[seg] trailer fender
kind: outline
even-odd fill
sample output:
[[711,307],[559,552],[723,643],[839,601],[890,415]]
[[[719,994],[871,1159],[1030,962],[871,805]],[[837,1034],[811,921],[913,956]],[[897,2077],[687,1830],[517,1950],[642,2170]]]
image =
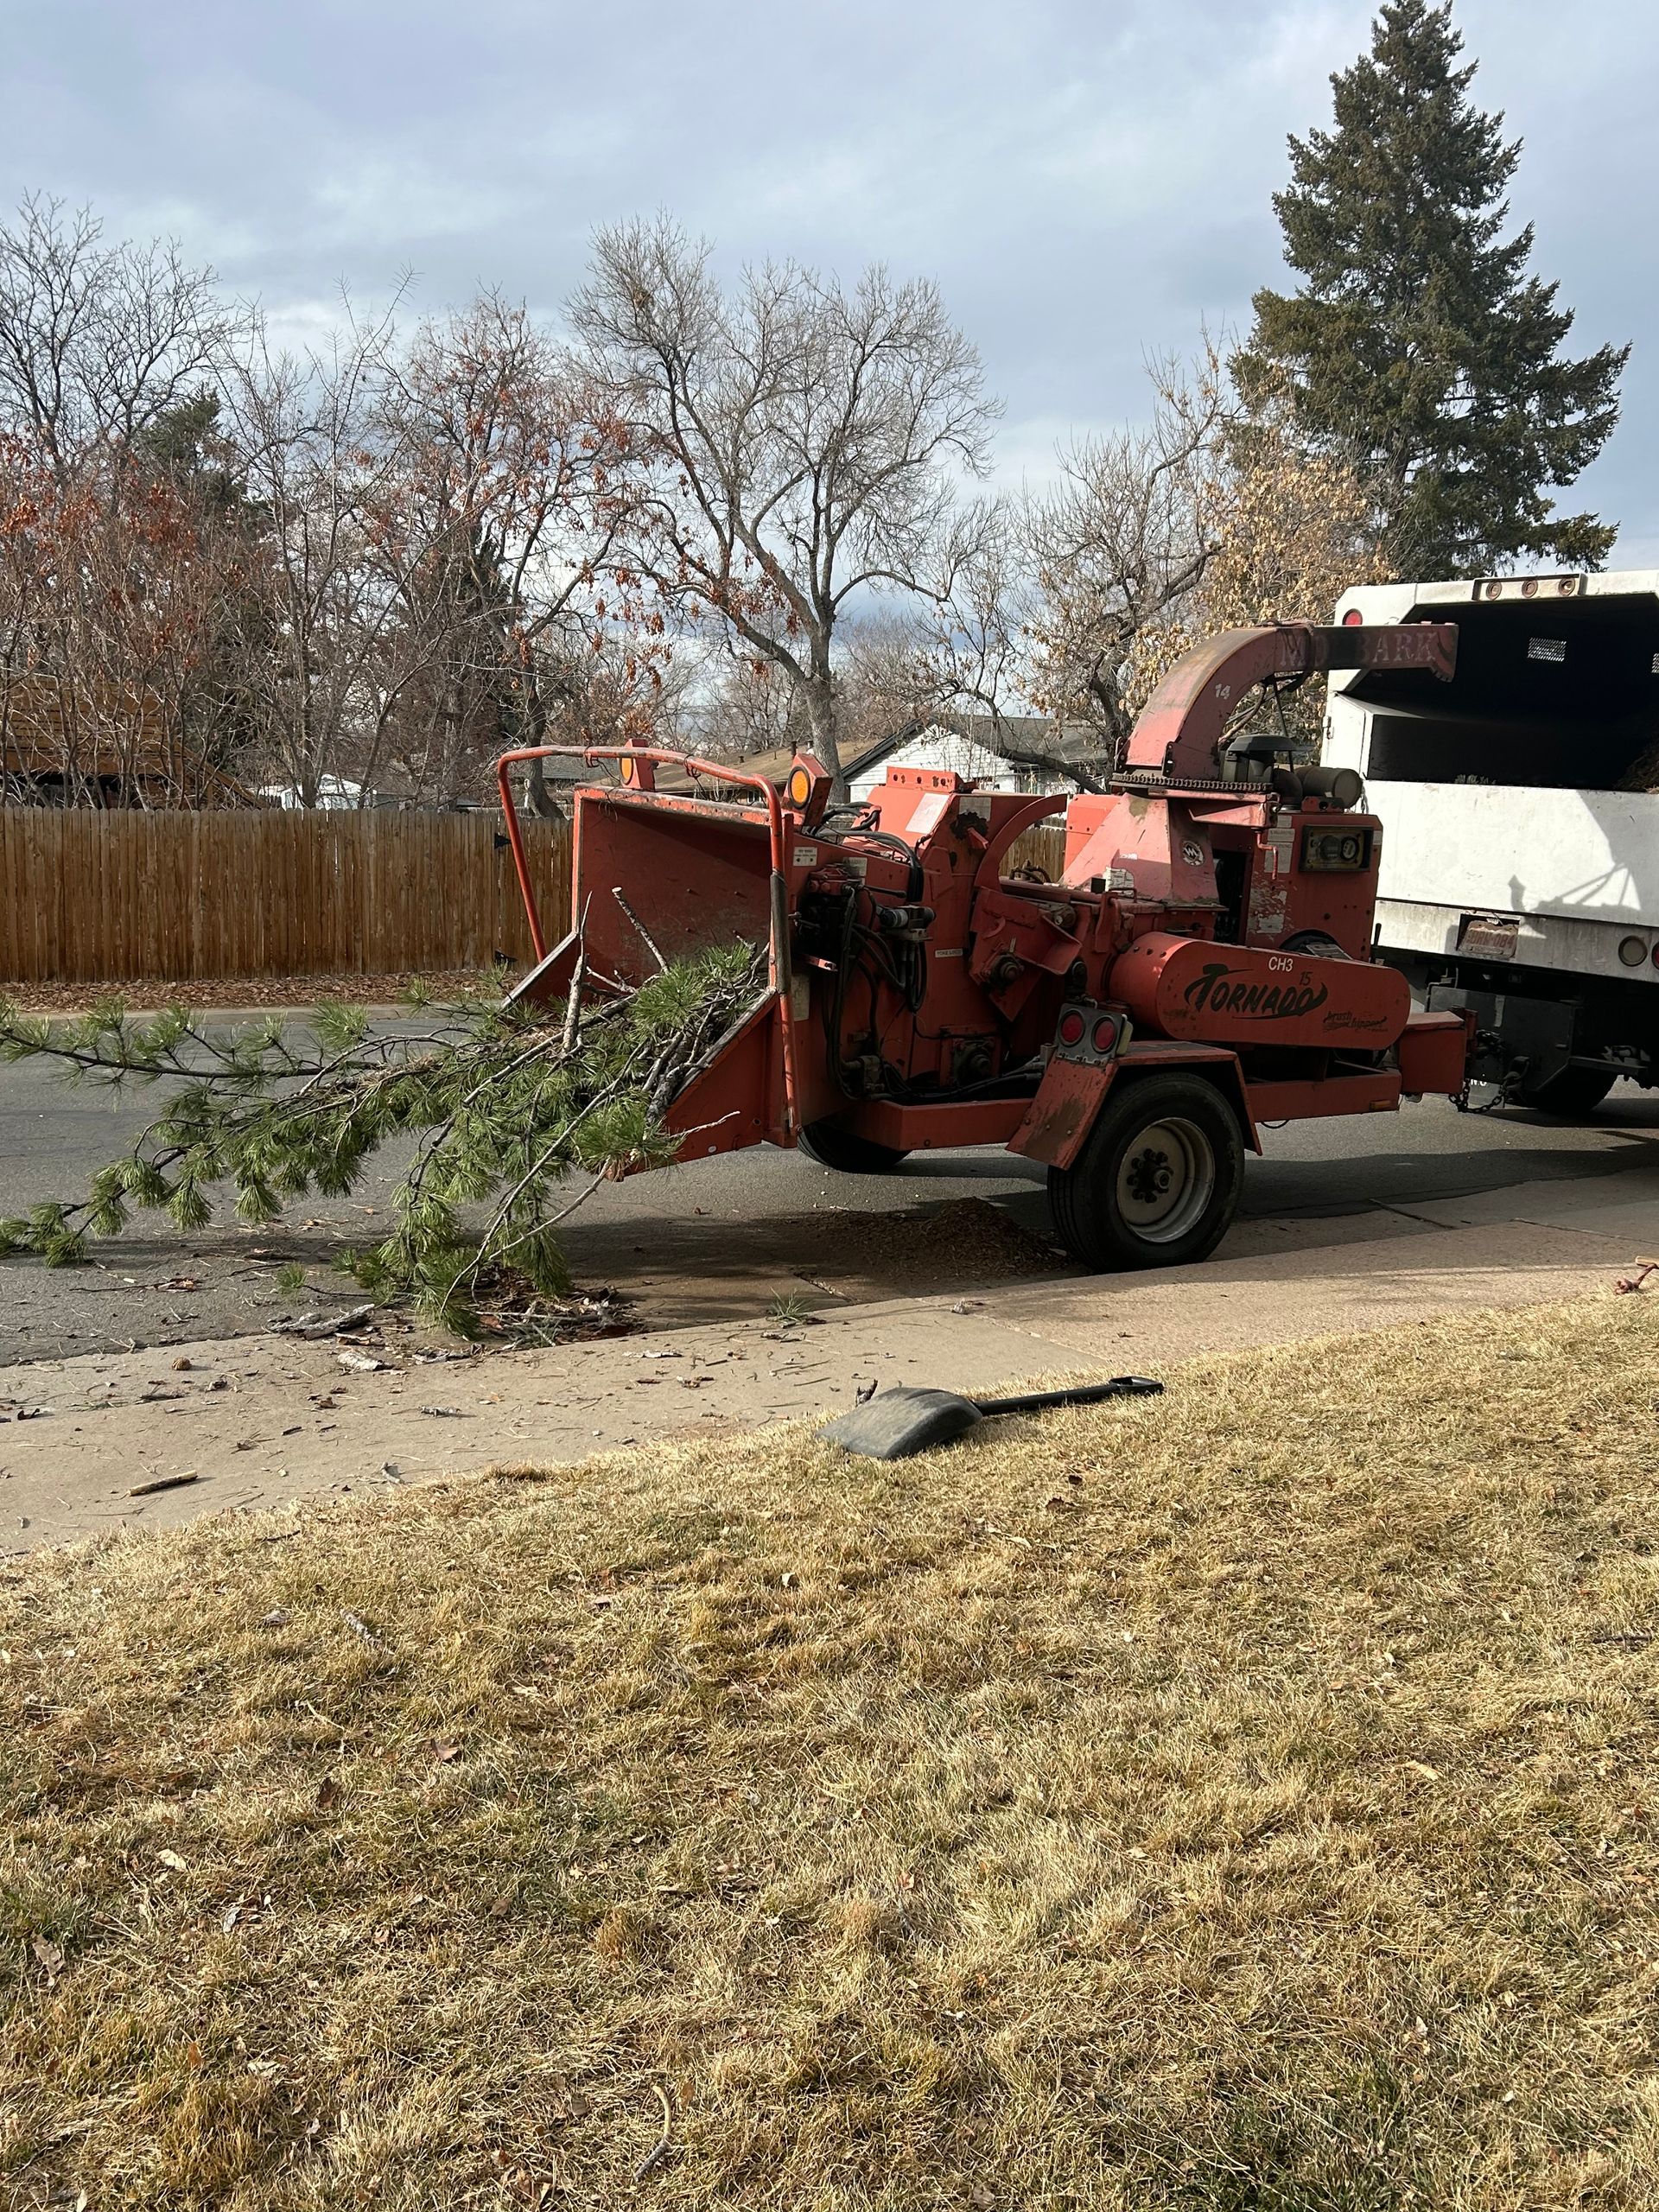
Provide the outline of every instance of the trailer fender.
[[1190,1071],[1214,1083],[1235,1111],[1245,1144],[1258,1154],[1262,1149],[1236,1053],[1218,1047],[1135,1039],[1119,1052],[1105,1058],[1053,1054],[1024,1119],[1007,1146],[1010,1150],[1057,1168],[1070,1168],[1079,1155],[1112,1086],[1148,1073]]

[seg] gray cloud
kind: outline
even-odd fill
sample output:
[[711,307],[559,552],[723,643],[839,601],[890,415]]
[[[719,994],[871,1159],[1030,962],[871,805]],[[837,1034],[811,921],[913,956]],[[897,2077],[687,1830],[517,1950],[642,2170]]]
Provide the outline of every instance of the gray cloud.
[[[438,308],[486,282],[554,311],[578,278],[594,224],[663,206],[716,238],[725,263],[790,254],[849,271],[874,257],[937,276],[1007,404],[1005,466],[1039,467],[1057,433],[1139,413],[1141,359],[1247,319],[1252,289],[1281,276],[1269,194],[1285,176],[1284,135],[1325,118],[1328,76],[1366,41],[1369,0],[812,0],[797,8],[726,0],[696,10],[646,0],[624,11],[560,0],[232,0],[14,3],[4,10],[7,131],[0,146],[0,194],[40,188],[95,205],[113,228],[169,232],[296,327],[330,313],[340,283],[380,296],[408,269],[418,305]],[[1634,338],[1622,429],[1572,500],[1621,518],[1621,559],[1659,564],[1656,255],[1648,191],[1659,22],[1650,0],[1606,0],[1572,11],[1550,0],[1462,0],[1458,16],[1481,69],[1477,92],[1528,140],[1515,200],[1538,228],[1538,267],[1560,282],[1584,345]]]

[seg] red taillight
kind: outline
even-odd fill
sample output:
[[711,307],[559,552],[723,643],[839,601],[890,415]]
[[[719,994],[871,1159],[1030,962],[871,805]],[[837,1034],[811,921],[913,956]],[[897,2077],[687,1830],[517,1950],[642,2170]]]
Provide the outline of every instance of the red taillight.
[[1351,607],[1343,616],[1343,626],[1359,626],[1363,621],[1363,611],[1356,607]]
[[1096,1052],[1104,1055],[1116,1050],[1118,1036],[1117,1024],[1110,1018],[1105,1017],[1097,1021],[1094,1027],[1092,1041]]
[[1086,1033],[1087,1025],[1084,1016],[1074,1009],[1063,1013],[1059,1020],[1058,1029],[1058,1039],[1064,1045],[1071,1046],[1081,1043]]

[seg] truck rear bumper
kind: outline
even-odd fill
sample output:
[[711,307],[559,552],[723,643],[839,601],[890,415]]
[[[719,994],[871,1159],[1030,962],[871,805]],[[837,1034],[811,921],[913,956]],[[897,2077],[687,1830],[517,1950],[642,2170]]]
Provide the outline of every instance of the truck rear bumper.
[[[1465,959],[1484,966],[1544,970],[1564,977],[1589,977],[1659,993],[1659,968],[1654,962],[1659,943],[1659,925],[1630,918],[1593,918],[1382,899],[1375,911],[1380,954],[1386,959],[1408,954]],[[1512,926],[1512,950],[1502,950]],[[1639,944],[1639,960],[1620,953],[1632,953]],[[1496,923],[1505,926],[1496,933],[1489,925]]]

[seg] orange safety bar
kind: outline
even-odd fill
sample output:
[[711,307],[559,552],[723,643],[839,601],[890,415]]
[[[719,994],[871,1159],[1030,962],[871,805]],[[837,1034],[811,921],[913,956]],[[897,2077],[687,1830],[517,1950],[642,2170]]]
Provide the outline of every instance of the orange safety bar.
[[[669,749],[621,747],[543,746],[511,750],[497,759],[497,779],[510,843],[537,962],[546,958],[547,948],[507,771],[514,765],[547,757],[578,758],[589,765],[610,760],[681,766],[687,772],[760,792],[766,812],[771,861],[768,985],[779,1007],[782,1033],[786,1120],[791,1128],[798,1127],[797,1073],[788,931],[788,904],[783,804],[777,790],[766,777]],[[649,794],[651,802],[672,808],[678,803],[672,796]]]

